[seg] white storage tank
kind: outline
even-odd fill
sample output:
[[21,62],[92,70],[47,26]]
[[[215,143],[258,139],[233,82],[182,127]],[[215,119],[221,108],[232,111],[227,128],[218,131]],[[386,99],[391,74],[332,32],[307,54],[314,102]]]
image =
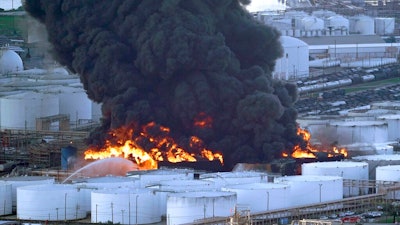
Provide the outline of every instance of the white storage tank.
[[0,75],[4,75],[12,73],[23,70],[24,69],[23,62],[20,56],[14,51],[10,50],[6,48],[7,49],[1,49],[0,52]]
[[7,215],[12,214],[12,191],[12,185],[6,182],[2,181],[0,181],[0,215]]
[[339,29],[343,29],[347,31],[349,30],[349,20],[346,18],[340,15],[333,15],[335,16],[331,16],[325,19],[325,28],[333,30]]
[[361,195],[368,194],[368,191],[363,184],[369,180],[369,170],[368,163],[364,162],[340,161],[331,161],[329,162],[323,162],[303,163],[301,167],[302,167],[302,175],[307,175],[330,176],[338,176],[344,179],[348,180],[352,180],[351,185],[343,189],[343,197],[357,196]]
[[390,35],[394,33],[395,27],[395,18],[391,17],[378,17],[380,18],[375,18],[375,33],[378,35]]
[[367,35],[373,35],[375,32],[375,24],[374,19],[368,16],[364,15],[357,15],[359,16],[350,17],[349,19],[350,33],[356,34]]
[[201,180],[213,181],[217,189],[225,186],[228,185],[234,184],[255,183],[269,180],[268,179],[268,175],[267,174],[262,172],[248,171],[244,171],[240,172],[223,172],[211,173],[201,174],[200,177]]
[[250,184],[229,185],[221,189],[224,191],[228,191],[237,193],[237,204],[247,206],[249,210],[253,213],[279,209],[286,208],[290,206],[288,197],[290,192],[290,188],[289,185],[273,183],[248,183]]
[[53,95],[49,95],[33,92],[24,92],[24,93],[1,97],[0,101],[1,109],[0,108],[1,121],[0,123],[3,128],[26,129],[36,129],[36,118],[50,116],[59,114],[59,101],[57,96]]
[[332,201],[339,200],[343,199],[343,178],[338,176],[324,176],[302,175],[296,175],[290,176],[278,177],[274,179],[274,183],[280,184],[284,184],[289,185],[290,192],[288,197],[290,202],[290,207],[292,207],[319,203],[327,201]]
[[88,98],[87,94],[83,88],[70,87],[66,86],[56,86],[45,90],[46,93],[58,96],[59,102],[59,114],[66,114],[70,116],[70,120],[77,124],[79,120],[92,120],[92,101]]
[[218,191],[216,192],[197,192],[177,193],[169,195],[167,199],[167,215],[166,219],[167,221],[167,225],[190,223],[196,220],[217,217],[228,217],[234,209],[237,202],[237,197],[236,193],[232,192],[226,192]]
[[107,223],[111,221],[114,224],[146,224],[157,223],[161,221],[161,216],[159,213],[157,197],[153,191],[146,189],[130,189],[123,188],[119,189],[104,189],[92,191],[91,198],[91,223]]
[[152,190],[157,194],[159,198],[158,203],[159,201],[159,207],[161,216],[166,216],[167,198],[171,193],[193,192],[194,191],[219,191],[220,188],[217,188],[214,183],[215,182],[204,180],[165,180],[167,181],[162,181],[158,184],[153,186],[146,187]]
[[376,180],[379,181],[391,181],[400,182],[400,165],[389,165],[385,166],[378,166],[376,169]]
[[104,177],[99,177],[83,179],[73,180],[72,182],[80,191],[80,197],[83,201],[82,205],[82,209],[86,210],[89,213],[91,209],[91,193],[93,190],[104,189],[108,189],[131,188],[138,188],[138,183],[136,179],[128,177],[110,176],[106,176]]
[[371,155],[378,154],[376,155],[387,154],[393,154],[393,146],[393,142],[386,142],[382,143],[357,143],[346,145],[340,145],[341,148],[345,148],[346,149],[348,153],[348,157],[353,157],[367,155]]
[[336,122],[331,122],[330,126],[335,128],[335,133],[338,138],[338,144],[343,145],[357,143],[380,143],[388,141],[388,127],[386,122],[382,121],[340,121]]
[[4,177],[0,178],[0,180],[5,182],[9,184],[11,184],[12,192],[12,202],[13,210],[15,210],[17,205],[17,188],[19,187],[33,185],[53,184],[55,183],[55,179],[54,177],[42,176],[19,176],[15,177]]
[[286,80],[305,77],[309,77],[309,46],[303,41],[297,38],[293,37],[285,36],[281,36],[280,39],[284,51],[282,57],[276,60],[275,69],[273,73],[274,78],[282,80]]
[[388,125],[388,141],[396,141],[400,139],[400,131],[399,133],[400,127],[400,115],[398,114],[391,114],[387,115],[383,115],[378,117],[378,119],[385,121]]
[[400,165],[400,155],[396,154],[382,154],[380,155],[367,155],[352,157],[352,160],[358,162],[363,162],[368,163],[369,171],[369,176],[370,180],[376,180],[376,169],[379,167],[391,165]]
[[138,179],[139,185],[140,187],[144,187],[156,185],[160,183],[161,181],[170,180],[189,180],[194,179],[194,171],[190,169],[176,169],[160,168],[162,169],[155,170],[137,171],[133,171],[128,173],[127,176]]
[[301,19],[301,29],[306,31],[315,30],[320,30],[324,29],[324,21],[321,19],[314,16],[308,16]]
[[71,185],[57,184],[49,184],[47,185],[34,185],[18,187],[17,190],[17,219],[21,220],[60,221],[82,219],[87,216],[86,211],[82,209],[82,199],[79,198],[79,190],[75,187]]
[[379,185],[378,186],[377,192],[379,193],[384,192],[382,193],[387,193],[388,197],[392,199],[400,199],[400,195],[399,191],[394,190],[390,191],[386,191],[386,189],[389,185],[389,187],[393,186],[392,182],[400,183],[400,165],[388,165],[386,166],[380,166],[376,168],[376,180]]

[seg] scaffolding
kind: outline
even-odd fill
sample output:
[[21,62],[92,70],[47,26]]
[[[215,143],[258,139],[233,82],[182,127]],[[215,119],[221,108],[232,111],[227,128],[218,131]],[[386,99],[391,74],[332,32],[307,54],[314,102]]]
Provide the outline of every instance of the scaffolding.
[[60,166],[61,148],[69,145],[73,146],[77,149],[77,153],[82,152],[87,148],[84,141],[88,136],[89,132],[63,131],[49,131],[27,130],[8,129],[0,131],[0,161],[12,161],[25,164],[38,168],[43,168],[56,167]]

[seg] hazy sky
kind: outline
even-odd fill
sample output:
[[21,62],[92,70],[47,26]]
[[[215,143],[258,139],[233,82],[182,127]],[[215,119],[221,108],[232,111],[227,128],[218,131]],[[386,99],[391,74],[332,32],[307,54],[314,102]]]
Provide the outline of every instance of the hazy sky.
[[248,6],[246,7],[248,11],[252,12],[261,11],[276,10],[280,9],[284,9],[284,5],[278,2],[278,0],[252,0],[252,3]]
[[[278,0],[252,0],[252,4],[247,7],[247,8],[250,12],[259,11],[270,10],[283,9],[282,4],[278,4]],[[0,8],[2,8],[6,10],[9,10],[13,8],[15,9],[21,6],[22,5],[21,0],[0,0]]]
[[12,8],[16,9],[22,5],[21,0],[0,0],[0,8],[3,8],[5,10],[11,10]]

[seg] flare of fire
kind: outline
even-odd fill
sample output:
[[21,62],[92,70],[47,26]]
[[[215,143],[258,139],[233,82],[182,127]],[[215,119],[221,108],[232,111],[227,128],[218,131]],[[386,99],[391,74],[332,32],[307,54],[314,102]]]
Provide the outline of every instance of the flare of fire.
[[194,126],[204,128],[211,128],[212,126],[213,121],[212,117],[207,115],[206,113],[202,112],[200,112],[194,119]]
[[[190,148],[201,152],[197,155],[186,151],[175,142],[169,135],[170,129],[166,127],[156,125],[153,121],[143,127],[138,137],[132,138],[135,131],[131,128],[122,127],[114,130],[109,133],[112,140],[106,140],[104,146],[99,149],[95,148],[89,148],[84,153],[84,159],[102,159],[112,157],[121,157],[130,159],[136,163],[140,169],[158,169],[158,162],[166,160],[170,162],[175,163],[186,161],[193,162],[197,161],[197,157],[201,157],[210,161],[219,160],[223,165],[223,156],[219,153],[213,153],[212,151],[205,148],[202,140],[195,136],[191,136],[189,144]],[[138,143],[146,143],[146,147],[148,145],[153,146],[147,151]],[[152,135],[150,130],[156,131],[157,135]]]
[[[328,153],[327,157],[333,157],[339,154],[341,154],[345,157],[347,157],[347,150],[344,148],[340,148],[340,149],[335,146],[331,149],[325,150],[327,149],[318,149],[314,147],[310,144],[311,135],[308,131],[304,129],[298,128],[297,130],[297,134],[303,138],[303,139],[306,143],[306,145],[305,149],[302,148],[298,145],[294,147],[293,151],[290,156],[294,158],[316,158],[316,153],[319,152],[324,152]],[[289,154],[287,153],[283,153],[284,158],[289,156]]]

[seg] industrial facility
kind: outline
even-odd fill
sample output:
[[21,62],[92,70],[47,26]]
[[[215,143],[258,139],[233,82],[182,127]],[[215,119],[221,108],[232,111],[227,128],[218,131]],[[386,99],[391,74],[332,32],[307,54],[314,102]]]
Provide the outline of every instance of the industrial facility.
[[[85,140],[102,119],[102,105],[90,100],[78,75],[59,65],[42,49],[48,45],[37,33],[42,27],[30,20],[25,39],[3,38],[0,54],[0,174],[0,220],[34,224],[70,223],[75,224],[143,224],[166,225],[189,224],[275,224],[284,225],[299,219],[319,219],[327,217],[330,221],[351,212],[361,216],[368,212],[382,212],[382,208],[400,200],[400,153],[400,105],[399,84],[394,83],[400,74],[398,37],[399,29],[397,13],[399,2],[389,9],[384,5],[365,0],[338,8],[330,7],[322,1],[276,1],[273,10],[253,10],[254,19],[276,29],[281,33],[282,57],[277,60],[272,75],[274,79],[296,84],[299,97],[296,106],[299,126],[311,135],[310,143],[316,148],[332,147],[345,149],[347,153],[330,156],[331,152],[313,152],[314,156],[300,157],[284,157],[274,162],[263,164],[239,164],[231,171],[217,171],[221,162],[164,163],[157,169],[140,170],[132,158],[111,157],[97,160],[84,160],[84,154],[88,147]],[[387,10],[389,18],[377,13],[367,14],[377,8]],[[15,17],[26,19],[23,12]],[[312,3],[320,6],[310,11]],[[32,26],[39,29],[32,32]]]

